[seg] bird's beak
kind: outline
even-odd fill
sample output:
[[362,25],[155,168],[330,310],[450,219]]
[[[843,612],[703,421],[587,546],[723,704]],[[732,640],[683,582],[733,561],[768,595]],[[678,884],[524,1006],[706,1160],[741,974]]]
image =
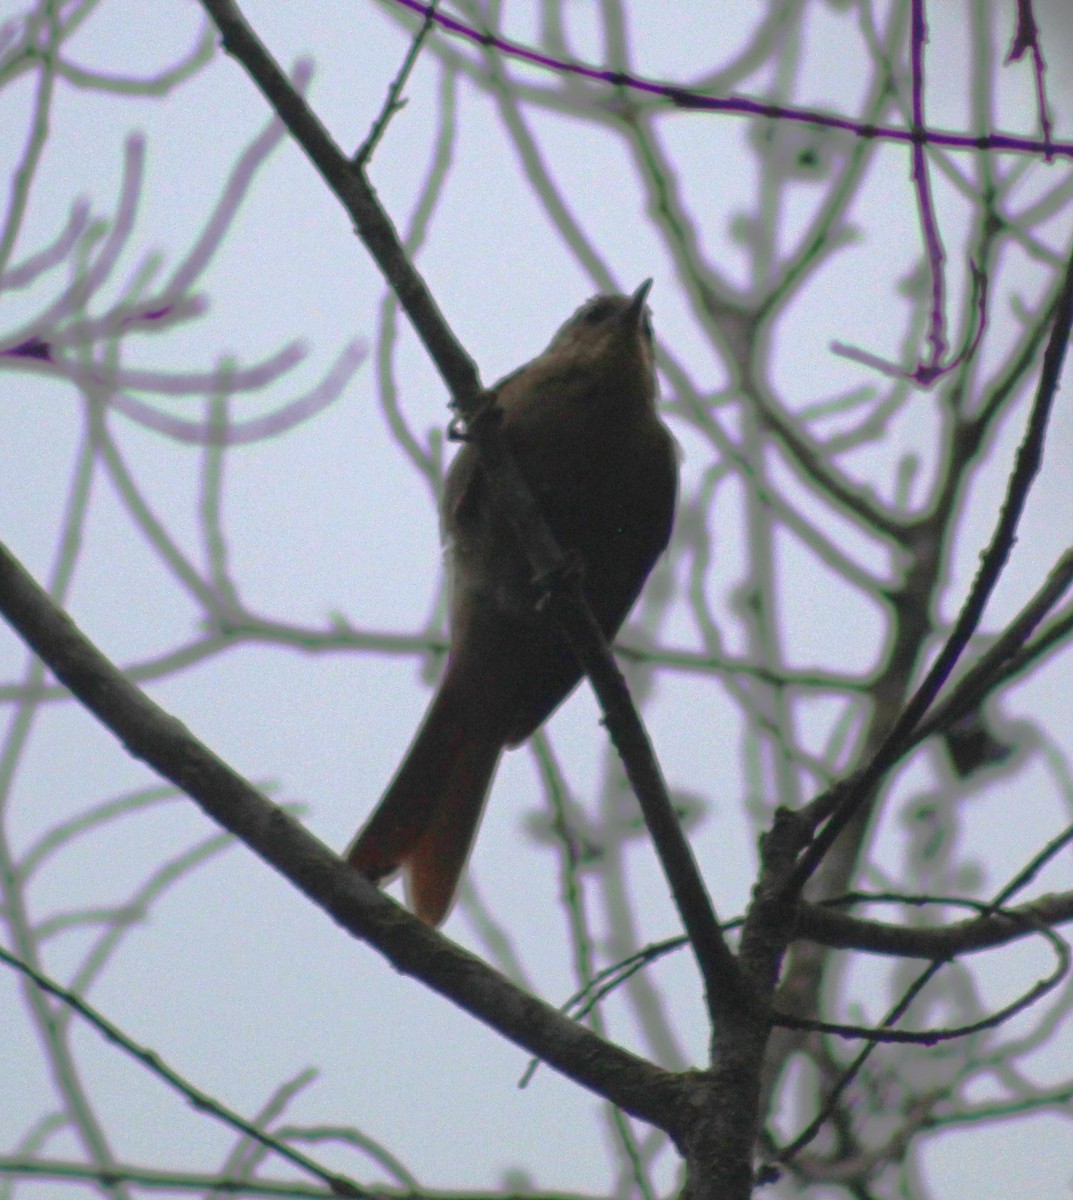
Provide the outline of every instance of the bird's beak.
[[633,330],[640,327],[646,299],[653,282],[651,277],[642,283],[631,296],[629,305],[623,315],[623,323]]

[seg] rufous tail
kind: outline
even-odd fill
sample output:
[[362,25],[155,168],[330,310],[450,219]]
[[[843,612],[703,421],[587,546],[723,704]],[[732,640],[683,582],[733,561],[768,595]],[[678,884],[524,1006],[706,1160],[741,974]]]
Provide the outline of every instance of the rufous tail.
[[503,748],[503,742],[490,736],[467,714],[450,682],[445,678],[403,762],[383,798],[346,853],[348,862],[376,883],[402,870],[408,901],[416,915],[428,924],[438,925],[447,917],[479,824],[490,783]]

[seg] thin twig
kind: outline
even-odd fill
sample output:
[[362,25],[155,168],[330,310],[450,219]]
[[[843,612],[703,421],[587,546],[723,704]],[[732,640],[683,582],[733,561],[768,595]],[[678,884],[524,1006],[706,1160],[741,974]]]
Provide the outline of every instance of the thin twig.
[[330,1172],[300,1152],[292,1149],[247,1121],[238,1114],[195,1086],[168,1065],[153,1051],[138,1044],[77,994],[67,989],[0,947],[0,960],[27,977],[40,989],[58,999],[81,1017],[107,1039],[187,1099],[196,1110],[207,1113],[325,1183],[333,1194],[343,1196],[366,1196],[365,1190],[347,1177]]
[[433,0],[408,50],[398,74],[389,87],[383,107],[365,139],[351,158],[355,168],[363,169],[367,166],[390,121],[406,105],[406,100],[400,97],[415,64],[422,46],[434,24],[434,19],[438,0]]

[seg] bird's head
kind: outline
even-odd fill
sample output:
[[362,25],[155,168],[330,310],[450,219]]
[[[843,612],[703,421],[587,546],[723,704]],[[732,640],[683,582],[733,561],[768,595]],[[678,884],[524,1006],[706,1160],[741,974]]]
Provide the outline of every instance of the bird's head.
[[571,360],[571,365],[584,369],[603,369],[615,373],[642,373],[646,382],[654,379],[653,337],[649,311],[646,302],[653,280],[647,279],[630,295],[598,295],[585,302],[562,326],[554,336],[545,353]]

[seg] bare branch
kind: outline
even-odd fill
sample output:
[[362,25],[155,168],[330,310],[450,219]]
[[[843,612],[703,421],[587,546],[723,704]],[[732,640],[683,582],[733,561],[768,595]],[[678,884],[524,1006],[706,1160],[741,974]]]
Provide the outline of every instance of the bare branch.
[[350,933],[376,947],[398,970],[414,976],[565,1074],[637,1116],[663,1128],[676,1127],[681,1086],[668,1074],[571,1022],[405,912],[209,751],[182,725],[135,687],[80,633],[72,621],[56,607],[4,547],[0,546],[0,611],[71,692],[126,745],[127,749],[193,798],[213,820],[236,835]]

